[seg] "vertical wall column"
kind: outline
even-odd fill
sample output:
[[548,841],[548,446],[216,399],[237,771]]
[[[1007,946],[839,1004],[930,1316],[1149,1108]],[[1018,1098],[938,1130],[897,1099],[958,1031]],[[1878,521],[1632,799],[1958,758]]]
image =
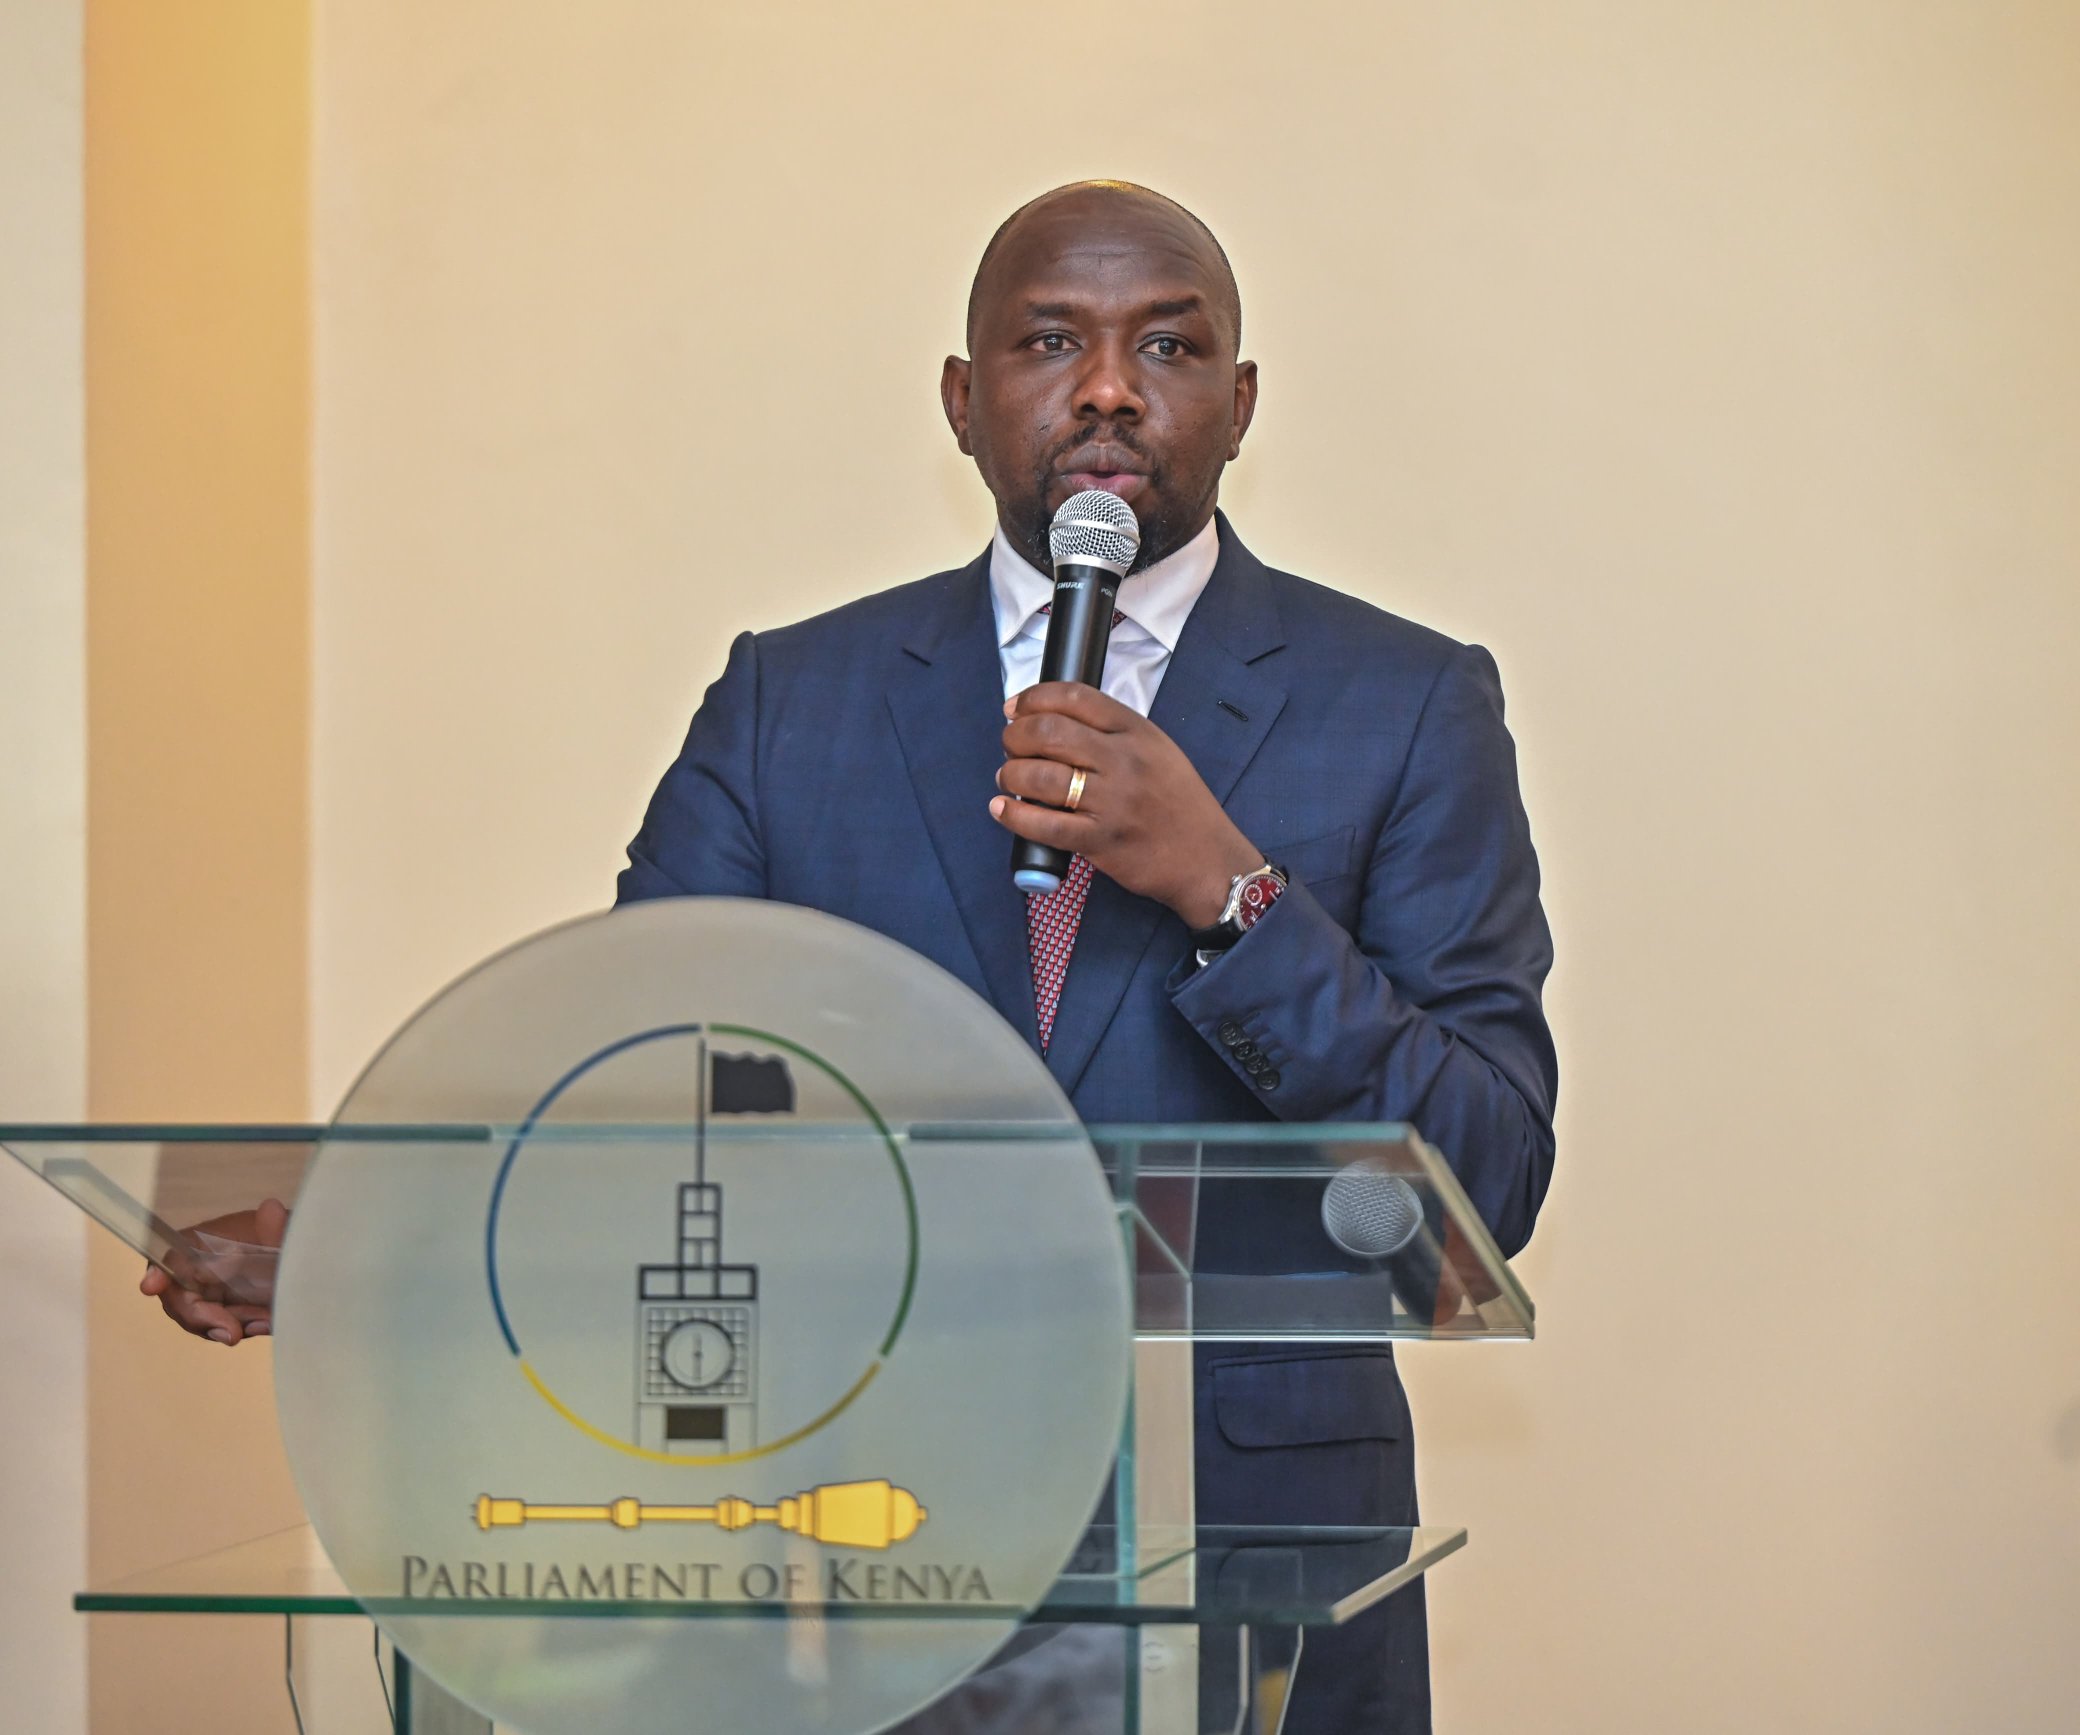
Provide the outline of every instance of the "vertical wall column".
[[[309,418],[309,0],[219,0],[202,7],[153,0],[88,0],[85,35],[89,1109],[94,1119],[303,1118],[307,1110]],[[277,1444],[266,1341],[228,1349],[182,1336],[135,1292],[138,1261],[98,1234],[90,1257],[89,1549],[91,1571],[102,1578],[258,1535],[301,1517]],[[91,1725],[103,1735],[203,1724],[220,1733],[283,1727],[278,1625],[202,1618],[96,1616],[90,1637]]]
[[[0,8],[0,389],[0,756],[0,1119],[76,1120],[83,1111],[85,1047],[84,819],[85,789],[83,468],[81,362],[81,20],[78,0]],[[0,1614],[0,1722],[44,1735],[82,1735],[85,1725],[84,1629],[68,1605],[85,1567],[84,1229],[74,1209],[18,1164],[0,1156],[0,1259],[12,1296],[0,1348]]]

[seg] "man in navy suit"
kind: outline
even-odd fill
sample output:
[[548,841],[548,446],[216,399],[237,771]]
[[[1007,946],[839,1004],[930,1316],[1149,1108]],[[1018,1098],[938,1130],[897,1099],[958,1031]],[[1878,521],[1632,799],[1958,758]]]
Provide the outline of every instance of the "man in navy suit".
[[[999,507],[993,546],[970,564],[735,643],[631,844],[619,900],[689,894],[767,897],[829,911],[898,939],[968,983],[1031,1040],[1087,1122],[1406,1120],[1444,1151],[1507,1254],[1527,1241],[1553,1165],[1554,1053],[1540,1005],[1551,949],[1495,666],[1487,654],[1257,561],[1215,506],[1223,467],[1238,454],[1257,400],[1257,366],[1239,359],[1240,300],[1226,256],[1202,223],[1166,198],[1120,183],[1085,183],[1042,196],[1007,220],[985,251],[970,299],[967,357],[944,363],[944,410]],[[1227,1345],[1199,1353],[1197,1485],[1201,1522],[1404,1525],[1417,1517],[1408,1409],[1387,1350]],[[1309,1637],[1286,1728],[1303,1735],[1428,1729],[1423,1593],[1416,1586],[1343,1628]],[[1139,563],[1122,585],[1104,689],[1035,681],[1051,590],[1046,528],[1065,498],[1095,486],[1125,498],[1143,529]],[[1010,833],[1072,850],[1078,864],[1058,893],[1029,900],[1008,879]],[[1212,1221],[1203,1233],[1238,1261],[1282,1225]]]

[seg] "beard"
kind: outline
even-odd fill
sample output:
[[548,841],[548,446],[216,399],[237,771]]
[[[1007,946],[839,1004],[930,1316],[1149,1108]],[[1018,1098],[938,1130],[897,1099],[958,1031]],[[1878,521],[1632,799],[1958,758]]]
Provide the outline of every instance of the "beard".
[[[1150,461],[1138,443],[1118,429],[1105,431],[1104,443],[1136,454],[1147,466],[1147,486],[1143,501],[1135,508],[1141,536],[1139,551],[1128,575],[1141,572],[1175,553],[1195,532],[1202,513],[1180,511],[1168,492],[1164,467]],[[1061,445],[1047,460],[1034,479],[1031,490],[1016,517],[1011,536],[1020,553],[1044,575],[1053,571],[1049,534],[1053,516],[1045,501],[1067,458],[1080,448],[1098,442],[1101,431],[1092,429]]]

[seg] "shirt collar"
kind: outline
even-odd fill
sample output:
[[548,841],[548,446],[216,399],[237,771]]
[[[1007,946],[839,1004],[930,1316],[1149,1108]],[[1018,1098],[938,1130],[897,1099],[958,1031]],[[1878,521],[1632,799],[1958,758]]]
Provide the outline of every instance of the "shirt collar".
[[[1116,607],[1133,623],[1161,643],[1166,651],[1174,652],[1185,623],[1212,574],[1220,549],[1215,521],[1211,518],[1192,540],[1155,565],[1127,577],[1121,584]],[[1036,569],[1011,546],[1000,524],[993,537],[990,556],[990,581],[1000,649],[1010,644],[1031,627],[1042,606],[1052,601],[1053,580]]]

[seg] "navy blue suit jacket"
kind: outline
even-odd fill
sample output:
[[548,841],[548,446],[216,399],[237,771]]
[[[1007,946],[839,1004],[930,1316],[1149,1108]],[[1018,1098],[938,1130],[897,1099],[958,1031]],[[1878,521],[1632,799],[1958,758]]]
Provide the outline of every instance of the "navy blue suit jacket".
[[[1231,953],[1196,969],[1178,916],[1095,875],[1045,1063],[1087,1122],[1408,1120],[1447,1156],[1506,1254],[1527,1240],[1551,1173],[1556,1065],[1540,1001],[1551,948],[1498,680],[1490,656],[1337,592],[1262,565],[1221,519],[1219,560],[1166,669],[1150,716],[1180,746],[1245,835],[1291,875],[1291,889]],[[1009,836],[986,812],[1001,758],[1002,685],[986,555],[966,567],[880,593],[794,626],[737,639],[631,844],[619,900],[689,894],[767,897],[827,911],[894,937],[962,979],[1037,1045],[1024,898],[1009,882]],[[1406,1405],[1388,1353],[1230,1347],[1200,1356],[1199,1498],[1202,1522],[1407,1524],[1416,1518]],[[1416,1727],[1412,1699],[1390,1685],[1288,1727]],[[1270,1063],[1252,1076],[1219,1034],[1236,1024]],[[1251,1223],[1209,1225],[1246,1263]]]

